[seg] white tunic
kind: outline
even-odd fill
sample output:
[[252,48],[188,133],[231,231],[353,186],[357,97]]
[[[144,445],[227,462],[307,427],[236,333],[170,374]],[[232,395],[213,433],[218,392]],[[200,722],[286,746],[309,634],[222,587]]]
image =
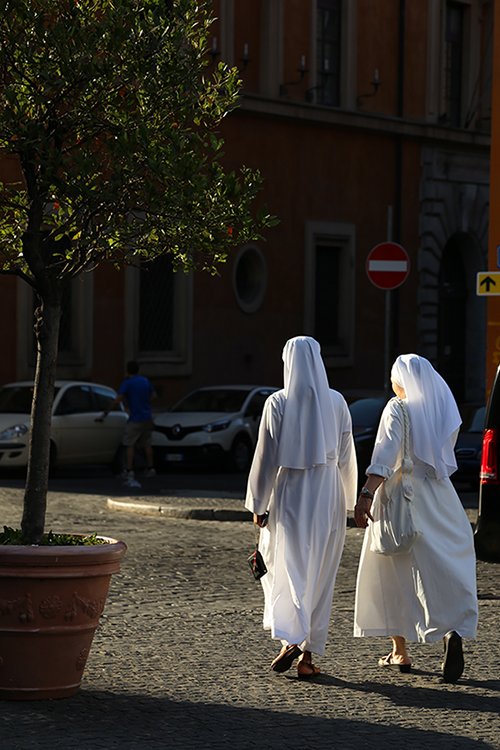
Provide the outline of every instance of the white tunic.
[[320,655],[324,654],[336,575],[344,543],[346,524],[346,508],[353,509],[355,501],[357,478],[356,460],[351,430],[351,418],[345,401],[339,393],[330,391],[338,420],[338,450],[328,456],[327,464],[306,469],[287,469],[278,466],[277,459],[285,397],[283,389],[271,395],[266,402],[259,431],[259,438],[248,482],[246,507],[254,513],[261,515],[269,508],[268,526],[260,532],[259,548],[264,556],[268,572],[261,580],[265,596],[264,628],[271,630],[272,637]]
[[[366,532],[360,559],[357,583],[354,636],[401,636],[410,641],[424,643],[436,642],[451,630],[456,630],[461,636],[475,638],[478,614],[473,537],[469,521],[458,496],[449,478],[438,480],[434,469],[415,457],[410,426],[410,452],[414,465],[412,480],[414,491],[414,511],[423,534],[408,555],[384,556],[370,551],[371,537],[370,524]],[[383,412],[370,467],[365,472],[388,478],[399,465],[402,429],[400,412],[392,399]]]

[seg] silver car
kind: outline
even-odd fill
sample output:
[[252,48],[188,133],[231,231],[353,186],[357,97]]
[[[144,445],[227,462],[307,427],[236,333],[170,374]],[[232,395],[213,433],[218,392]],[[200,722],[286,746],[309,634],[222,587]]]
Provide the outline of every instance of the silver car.
[[[128,416],[120,403],[104,422],[95,421],[117,396],[112,388],[94,383],[58,380],[55,384],[55,393],[52,412],[50,457],[51,467],[67,464],[114,464]],[[30,426],[30,418],[33,389],[33,382],[9,383],[0,389],[0,469],[23,467],[27,465]]]

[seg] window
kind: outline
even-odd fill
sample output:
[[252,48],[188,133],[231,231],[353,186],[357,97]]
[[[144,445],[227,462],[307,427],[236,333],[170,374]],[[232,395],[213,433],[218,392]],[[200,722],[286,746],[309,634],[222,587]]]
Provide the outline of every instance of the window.
[[92,412],[96,410],[93,403],[90,386],[72,386],[63,394],[56,410],[56,415],[63,415]]
[[[81,362],[80,312],[81,300],[77,286],[78,282],[74,282],[63,289],[61,304],[61,315],[59,327],[58,348],[58,356],[57,360],[58,366],[73,365]],[[31,361],[36,362],[36,353],[37,347],[35,334],[32,335],[32,350]],[[33,316],[40,303],[36,295],[33,293],[33,306],[32,314]]]
[[321,344],[323,352],[335,352],[341,345],[341,335],[339,326],[340,312],[340,286],[341,282],[340,265],[343,247],[339,245],[330,244],[327,240],[318,240],[315,245],[315,319],[314,336]]
[[0,389],[0,413],[5,414],[9,413],[16,414],[24,414],[29,415],[31,412],[34,386],[15,386]]
[[261,417],[263,409],[266,401],[273,391],[271,390],[261,390],[256,393],[252,398],[246,408],[245,413],[245,417]]
[[450,125],[459,127],[461,123],[462,89],[463,49],[464,25],[464,9],[462,5],[452,2],[447,2],[446,9],[445,52],[445,95],[446,117]]
[[150,262],[140,264],[139,319],[139,339],[138,344],[139,352],[146,354],[154,354],[173,350],[173,318],[174,296],[174,275],[170,256],[164,255]]
[[317,99],[318,103],[330,106],[340,106],[341,60],[341,0],[317,0],[316,29],[316,55]]
[[240,411],[248,395],[248,390],[230,389],[200,389],[190,394],[170,410],[173,412],[196,412],[231,413]]
[[170,256],[166,254],[148,262],[140,261],[126,270],[126,360],[136,360],[141,363],[141,373],[148,377],[160,377],[189,374],[191,370],[192,277],[181,270],[174,273]]
[[[61,304],[61,316],[59,328],[58,349],[58,365],[71,365],[80,364],[83,358],[81,349],[82,303],[82,293],[83,289],[82,278],[67,285],[63,290]],[[53,252],[66,252],[71,248],[71,243],[67,236],[52,243]],[[33,335],[33,358],[36,359],[36,340]],[[38,298],[34,295],[33,312],[39,305]]]
[[[63,379],[86,379],[91,377],[93,321],[93,273],[85,273],[68,285],[63,292],[61,317],[59,333],[59,347],[57,365],[57,377]],[[17,371],[19,379],[31,379],[36,362],[36,344],[33,332],[34,311],[39,305],[38,299],[31,288],[23,280],[19,279],[17,288],[18,306],[17,311],[18,319],[17,334],[18,350]]]
[[264,257],[258,248],[252,245],[248,245],[240,249],[235,261],[233,277],[233,287],[237,303],[244,312],[251,313],[256,312],[262,304],[265,296],[267,285],[267,271]]
[[[100,412],[108,410],[113,402],[116,396],[115,392],[110,389],[99,386],[92,386],[92,389],[96,405],[96,410]],[[124,411],[122,403],[115,406],[114,411]]]
[[354,269],[355,229],[353,225],[324,222],[306,222],[306,249],[305,330],[317,339],[321,346],[323,357],[327,366],[350,366],[353,362],[354,324]]

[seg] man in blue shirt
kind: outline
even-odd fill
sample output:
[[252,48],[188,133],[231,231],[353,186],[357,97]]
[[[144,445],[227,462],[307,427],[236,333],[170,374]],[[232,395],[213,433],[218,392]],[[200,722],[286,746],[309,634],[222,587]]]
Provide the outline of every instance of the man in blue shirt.
[[155,475],[155,470],[153,466],[153,454],[151,444],[152,421],[151,400],[157,397],[153,387],[147,378],[139,375],[139,366],[137,362],[131,360],[127,365],[127,379],[123,381],[116,399],[102,415],[101,419],[105,418],[109,412],[120,402],[126,400],[130,414],[121,443],[127,448],[126,457],[127,464],[126,479],[133,486],[141,486],[135,481],[133,468],[134,464],[135,448],[144,448],[148,467],[144,474],[147,478]]

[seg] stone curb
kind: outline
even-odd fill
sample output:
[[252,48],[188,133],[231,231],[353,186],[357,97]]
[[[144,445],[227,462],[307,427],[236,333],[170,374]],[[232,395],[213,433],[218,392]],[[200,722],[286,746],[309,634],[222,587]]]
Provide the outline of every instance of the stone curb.
[[[216,509],[207,507],[199,508],[180,507],[140,502],[136,503],[128,501],[122,501],[108,498],[107,503],[107,508],[111,510],[146,515],[156,517],[173,518],[191,520],[195,520],[227,522],[247,522],[252,521],[252,515],[248,510],[226,509]],[[355,527],[356,525],[352,516],[347,516],[347,527]]]
[[[155,517],[174,518],[178,519],[229,522],[247,522],[252,521],[252,514],[246,509],[237,509],[202,507],[182,507],[155,503],[137,502],[107,498],[107,508],[111,510],[146,515]],[[465,509],[471,525],[474,529],[478,513],[478,509]],[[353,528],[357,527],[351,511],[347,517],[347,528]],[[180,502],[183,497],[178,497]]]
[[133,513],[158,517],[172,518],[194,520],[210,520],[223,522],[232,521],[240,522],[252,520],[252,515],[248,510],[225,509],[178,507],[154,504],[129,502],[114,500],[108,497],[107,504],[107,508],[111,510]]

